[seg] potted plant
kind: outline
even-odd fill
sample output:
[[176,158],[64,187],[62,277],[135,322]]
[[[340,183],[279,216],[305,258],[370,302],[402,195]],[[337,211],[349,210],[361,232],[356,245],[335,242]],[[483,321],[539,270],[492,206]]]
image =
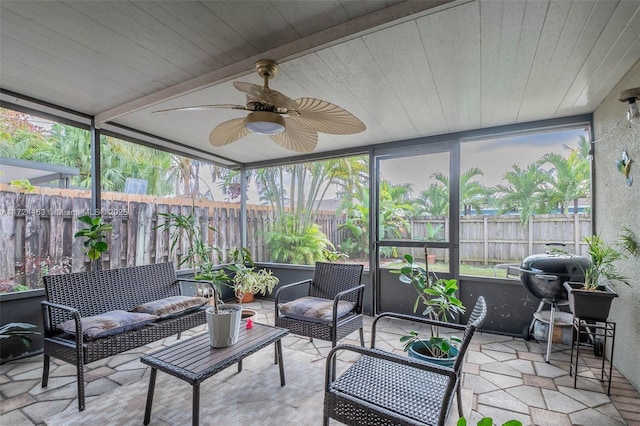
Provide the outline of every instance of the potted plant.
[[230,257],[234,263],[227,268],[234,273],[230,281],[230,285],[234,290],[237,299],[239,303],[247,303],[254,300],[253,295],[258,294],[266,295],[267,293],[272,291],[275,286],[280,281],[277,277],[273,275],[271,270],[263,269],[256,269],[249,251],[245,248],[235,248],[230,251]]
[[[159,213],[158,216],[164,218],[165,222],[156,226],[156,228],[170,233],[170,252],[174,253],[179,248],[181,240],[186,242],[186,247],[180,254],[178,266],[187,265],[193,272],[194,280],[205,281],[211,281],[217,288],[219,298],[222,293],[221,284],[226,282],[229,278],[223,270],[214,270],[213,256],[220,252],[218,248],[210,245],[205,242],[204,234],[205,230],[217,232],[215,228],[209,224],[203,225],[201,220],[194,213],[194,205],[188,215],[177,213]],[[211,297],[210,287],[196,285],[196,294],[200,296]]]
[[218,298],[213,297],[213,306],[209,307],[205,312],[207,323],[207,331],[209,336],[210,346],[217,348],[228,347],[236,343],[239,336],[240,324],[242,317],[242,309],[240,305],[226,304],[219,304]]
[[[30,348],[32,340],[32,335],[37,335],[42,334],[36,330],[37,326],[30,323],[23,323],[13,322],[5,324],[0,327],[0,340],[15,338],[19,338],[22,344],[26,349]],[[13,355],[9,355],[6,359],[2,358],[2,362],[10,359]]]
[[[405,265],[399,270],[400,276],[400,281],[412,285],[417,294],[413,308],[414,314],[422,304],[424,308],[422,314],[434,320],[446,322],[458,314],[464,313],[465,308],[460,300],[455,295],[458,288],[456,279],[439,279],[434,273],[430,273],[427,268],[415,263],[413,256],[406,254],[404,258]],[[426,339],[420,339],[418,332],[412,331],[400,338],[405,350],[413,357],[448,366],[453,365],[458,352],[456,345],[461,341],[457,336],[447,335],[440,335],[438,327],[433,326],[431,330],[431,336]]]
[[84,228],[76,232],[74,236],[75,238],[82,237],[87,238],[83,243],[87,256],[91,261],[93,270],[98,270],[100,266],[98,261],[102,255],[108,248],[108,243],[104,241],[106,237],[105,233],[112,231],[112,225],[104,223],[101,216],[92,217],[90,216],[79,216],[78,220],[88,225],[88,228]]
[[591,260],[591,265],[584,271],[585,283],[567,282],[563,284],[568,293],[569,308],[575,316],[584,319],[598,321],[606,321],[608,317],[613,298],[618,296],[611,286],[616,282],[621,282],[629,285],[628,278],[617,271],[615,263],[617,260],[624,259],[630,256],[638,256],[639,252],[638,244],[634,235],[627,227],[616,243],[612,245],[607,243],[598,235],[592,235],[583,239],[587,244],[587,252]]
[[[183,240],[187,243],[186,248],[180,255],[178,266],[182,266],[186,264],[194,273],[194,277],[198,275],[200,269],[205,273],[211,272],[212,260],[213,253],[217,249],[207,244],[204,239],[202,222],[198,219],[194,213],[194,206],[192,206],[191,213],[187,215],[176,213],[158,213],[158,216],[165,218],[165,222],[154,228],[170,232],[170,252],[173,253],[179,245],[180,241]],[[206,224],[206,229],[216,233],[216,229],[210,225]]]

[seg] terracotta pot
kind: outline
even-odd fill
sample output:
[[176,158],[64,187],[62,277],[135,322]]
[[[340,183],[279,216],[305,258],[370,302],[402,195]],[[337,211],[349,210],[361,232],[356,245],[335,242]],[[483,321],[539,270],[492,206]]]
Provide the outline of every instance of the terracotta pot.
[[239,304],[240,303],[249,303],[254,301],[254,294],[252,293],[244,293],[241,298],[240,296],[237,292],[236,294],[236,298]]

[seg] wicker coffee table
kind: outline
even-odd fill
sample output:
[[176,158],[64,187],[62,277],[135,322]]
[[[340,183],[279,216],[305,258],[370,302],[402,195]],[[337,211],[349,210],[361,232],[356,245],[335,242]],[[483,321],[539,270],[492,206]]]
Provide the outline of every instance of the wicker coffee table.
[[157,372],[159,370],[172,375],[191,384],[193,388],[192,417],[192,425],[198,425],[199,417],[200,383],[219,372],[236,363],[238,364],[238,372],[242,371],[242,359],[275,342],[277,360],[279,367],[281,387],[285,385],[284,365],[282,355],[281,338],[290,332],[287,329],[254,323],[253,328],[248,330],[242,325],[237,343],[227,348],[212,348],[209,344],[209,337],[207,333],[197,336],[142,357],[141,362],[151,366],[151,370],[144,419],[144,425],[149,424],[151,415]]

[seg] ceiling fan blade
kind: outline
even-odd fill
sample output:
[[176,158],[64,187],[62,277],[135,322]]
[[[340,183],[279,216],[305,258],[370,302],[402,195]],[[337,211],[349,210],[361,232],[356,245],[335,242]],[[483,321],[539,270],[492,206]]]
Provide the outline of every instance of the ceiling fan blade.
[[357,133],[367,130],[365,124],[352,114],[344,109],[338,106],[323,100],[311,98],[301,98],[296,100],[299,106],[295,111],[290,113],[290,119],[294,121],[299,125],[316,131],[330,134],[345,135]]
[[287,118],[285,119],[286,127],[284,132],[275,135],[271,135],[270,138],[279,145],[287,149],[303,153],[311,152],[316,148],[318,140],[318,136],[317,132],[300,126]]
[[236,89],[246,94],[247,94],[247,102],[256,101],[273,105],[278,108],[283,108],[289,110],[293,110],[298,108],[297,102],[277,91],[266,87],[244,82],[234,82],[233,84]]
[[250,134],[250,132],[245,128],[246,118],[239,118],[223,122],[214,128],[210,133],[209,140],[212,145],[218,147],[226,145],[236,141]]
[[175,111],[188,111],[199,110],[222,109],[230,109],[249,110],[245,106],[241,105],[231,104],[215,104],[211,105],[203,105],[183,107],[179,107],[167,109],[162,110],[152,111],[152,113],[157,113]]

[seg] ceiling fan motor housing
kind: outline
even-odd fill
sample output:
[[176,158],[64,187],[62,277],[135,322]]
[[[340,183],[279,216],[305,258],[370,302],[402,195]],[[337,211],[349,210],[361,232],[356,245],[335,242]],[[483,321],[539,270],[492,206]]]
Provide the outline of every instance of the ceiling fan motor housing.
[[248,114],[246,118],[246,127],[250,132],[266,135],[272,135],[282,133],[285,129],[285,121],[283,117],[277,113],[264,111],[256,111]]

